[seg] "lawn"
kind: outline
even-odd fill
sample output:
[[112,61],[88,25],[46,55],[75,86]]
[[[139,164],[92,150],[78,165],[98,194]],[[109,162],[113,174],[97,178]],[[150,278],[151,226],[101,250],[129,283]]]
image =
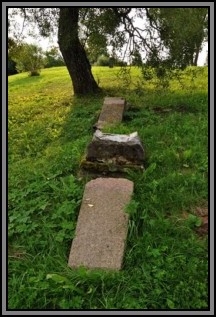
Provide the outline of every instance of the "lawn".
[[[153,78],[151,81],[143,81],[139,70],[135,67],[124,72],[119,68],[97,67],[93,68],[93,74],[104,92],[97,96],[73,97],[72,86],[66,67],[43,69],[39,77],[30,77],[25,73],[8,77],[8,309],[54,310],[63,309],[139,309],[143,310],[156,309],[208,309],[208,235],[200,235],[202,225],[199,211],[207,210],[208,194],[208,67],[189,68],[181,74],[181,82],[174,78],[169,87]],[[135,186],[133,198],[126,211],[130,214],[128,236],[123,267],[120,273],[69,269],[67,263],[83,193],[86,182],[91,179],[91,175],[83,175],[79,173],[80,163],[93,133],[93,126],[97,120],[105,96],[120,96],[125,98],[129,104],[122,123],[108,131],[115,133],[130,133],[137,131],[143,143],[146,155],[145,162],[145,170],[141,172],[130,171],[124,176],[133,181]]]

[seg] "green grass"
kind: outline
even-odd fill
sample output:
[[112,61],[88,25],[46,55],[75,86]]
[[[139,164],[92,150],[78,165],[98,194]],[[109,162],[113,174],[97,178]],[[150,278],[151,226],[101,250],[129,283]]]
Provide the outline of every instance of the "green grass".
[[[181,86],[177,80],[173,80],[169,89],[164,89],[155,79],[150,82],[142,82],[138,68],[131,68],[131,82],[128,73],[117,77],[120,68],[94,67],[93,72],[104,92],[97,96],[75,98],[72,94],[72,86],[67,70],[63,67],[42,70],[39,77],[28,77],[26,73],[9,76],[8,147],[8,228],[9,259],[8,274],[8,309],[15,309],[139,309],[208,309],[208,237],[200,239],[193,229],[200,224],[196,217],[182,218],[183,211],[191,213],[192,208],[206,203],[208,196],[208,115],[207,68],[192,68],[183,73]],[[92,127],[96,121],[105,95],[125,97],[130,104],[130,108],[126,112],[122,123],[108,131],[119,133],[130,133],[137,131],[144,145],[146,155],[144,172],[136,172],[128,171],[126,177],[134,182],[135,186],[133,199],[127,209],[130,215],[128,236],[123,268],[120,273],[113,273],[97,271],[93,272],[82,269],[74,271],[67,267],[69,253],[76,226],[76,222],[85,185],[90,177],[81,177],[79,173],[79,165],[93,133]],[[188,71],[197,71],[197,76],[191,81]]]

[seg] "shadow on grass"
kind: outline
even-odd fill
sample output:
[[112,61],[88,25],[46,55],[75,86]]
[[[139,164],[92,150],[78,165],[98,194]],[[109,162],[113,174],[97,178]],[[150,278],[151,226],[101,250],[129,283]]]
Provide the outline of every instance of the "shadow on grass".
[[25,75],[27,76],[20,78],[15,75],[14,77],[16,76],[16,79],[13,78],[13,74],[12,76],[9,76],[13,79],[10,83],[10,86],[11,88],[17,86],[26,86],[30,84],[33,85],[37,83],[39,83],[44,79],[44,75],[40,74],[39,76],[31,76],[27,74]]
[[93,127],[99,116],[103,101],[104,94],[99,94],[95,96],[90,95],[83,97],[73,97],[73,101],[70,105],[70,109],[67,115],[63,125],[62,130],[60,137],[62,143],[70,141],[76,141],[80,138],[93,135],[94,130]]

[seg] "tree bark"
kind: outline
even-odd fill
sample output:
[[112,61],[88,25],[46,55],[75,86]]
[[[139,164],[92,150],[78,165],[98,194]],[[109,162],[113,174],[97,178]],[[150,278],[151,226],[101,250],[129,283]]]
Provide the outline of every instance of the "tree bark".
[[199,53],[198,49],[195,53],[195,58],[194,59],[193,66],[197,66],[198,59]]
[[193,66],[197,66],[198,59],[200,50],[200,47],[197,47],[195,51],[195,56],[193,62]]
[[79,8],[75,7],[69,8],[60,8],[59,24],[58,33],[58,39],[59,47],[70,75],[72,81],[74,93],[76,95],[82,95],[99,92],[99,88],[92,74],[91,70],[91,66],[87,58],[86,53],[83,47],[80,42],[78,35],[78,26],[79,12]]

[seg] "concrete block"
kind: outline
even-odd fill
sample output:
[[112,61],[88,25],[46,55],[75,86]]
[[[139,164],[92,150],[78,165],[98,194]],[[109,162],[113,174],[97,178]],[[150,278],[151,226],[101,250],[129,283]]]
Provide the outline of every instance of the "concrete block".
[[113,124],[119,123],[122,121],[123,115],[124,109],[125,111],[126,102],[123,98],[113,97],[106,97],[104,100],[104,102],[98,121],[95,125],[94,128],[97,129],[103,129],[104,126],[108,124],[110,125]]
[[85,189],[77,223],[75,238],[73,239],[69,258],[68,265],[73,268],[77,268],[82,266],[91,269],[121,270],[123,259],[127,235],[128,225],[128,215],[124,210],[126,206],[130,201],[133,191],[133,182],[123,178],[98,178],[87,183]]

